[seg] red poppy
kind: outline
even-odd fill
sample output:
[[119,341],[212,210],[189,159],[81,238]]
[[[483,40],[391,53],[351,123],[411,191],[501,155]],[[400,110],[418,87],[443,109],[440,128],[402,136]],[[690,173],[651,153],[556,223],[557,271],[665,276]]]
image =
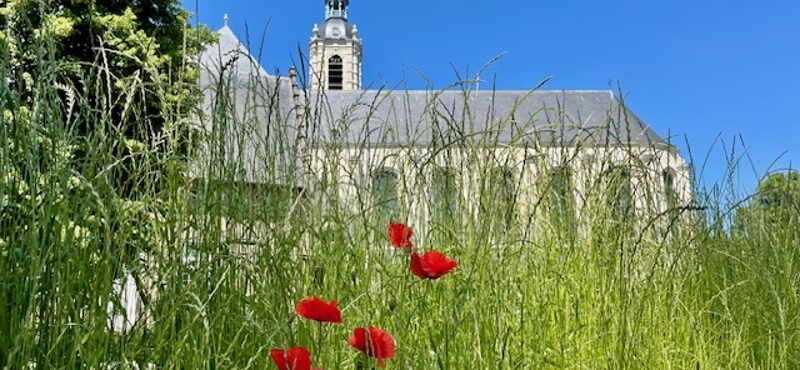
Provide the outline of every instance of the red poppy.
[[369,326],[368,330],[361,327],[355,329],[348,342],[351,346],[369,356],[375,357],[382,368],[385,367],[383,359],[392,358],[396,354],[394,341],[390,334],[373,326]]
[[396,223],[390,220],[387,230],[388,235],[390,242],[394,247],[401,248],[412,248],[412,244],[409,238],[413,235],[412,229],[401,223]]
[[279,370],[311,370],[311,365],[310,352],[306,348],[297,346],[299,347],[293,347],[288,350],[276,349],[271,350],[271,355],[275,364],[276,364]]
[[302,317],[321,322],[342,323],[341,312],[337,307],[337,300],[332,300],[329,304],[313,295],[311,298],[306,298],[300,301],[295,308],[295,312]]
[[410,267],[413,274],[421,278],[434,280],[443,276],[458,266],[456,262],[448,258],[444,254],[434,251],[426,252],[420,257],[416,252],[412,251]]

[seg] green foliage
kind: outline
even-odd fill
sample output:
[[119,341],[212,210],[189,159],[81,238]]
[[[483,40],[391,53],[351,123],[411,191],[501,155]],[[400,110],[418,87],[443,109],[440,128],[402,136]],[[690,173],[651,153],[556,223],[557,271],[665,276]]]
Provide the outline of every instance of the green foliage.
[[102,356],[118,357],[124,344],[108,333],[108,306],[120,303],[112,294],[112,282],[128,271],[140,269],[141,259],[162,247],[168,238],[163,240],[165,193],[176,192],[184,181],[182,169],[190,150],[191,116],[201,96],[196,84],[197,70],[191,59],[212,36],[205,28],[194,30],[187,26],[188,13],[172,1],[138,2],[44,1],[12,0],[0,4],[0,156],[0,351],[0,368],[22,368],[32,361],[42,368],[82,368],[86,362],[109,361]]
[[[711,344],[731,349],[730,366],[746,363],[757,364],[762,368],[793,368],[800,364],[796,349],[800,347],[800,269],[800,177],[796,170],[783,173],[773,173],[761,182],[747,204],[733,208],[732,217],[720,217],[720,207],[708,208],[715,225],[731,225],[729,232],[721,231],[721,226],[709,227],[698,241],[697,262],[704,270],[691,278],[697,288],[697,294],[692,297],[707,308],[709,314],[702,318],[703,325],[715,328],[716,336],[709,336]],[[734,348],[746,346],[747,350]]]
[[[744,206],[737,208],[732,227],[732,231],[747,237],[758,239],[762,237],[775,237],[785,240],[795,240],[799,238],[798,229],[800,229],[800,173],[795,170],[784,173],[772,173],[757,186],[756,191],[748,203]],[[753,225],[759,226],[754,229]]]
[[[66,129],[85,137],[100,136],[104,138],[104,148],[94,148],[83,142],[76,143],[74,154],[85,159],[92,150],[105,150],[121,161],[107,172],[112,185],[125,197],[136,197],[142,194],[137,183],[139,157],[150,155],[158,157],[169,151],[186,155],[196,143],[188,116],[197,106],[201,95],[196,83],[198,72],[192,58],[215,36],[204,27],[195,29],[188,26],[189,13],[174,0],[139,1],[134,3],[116,1],[104,2],[73,0],[56,1],[38,0],[13,0],[0,7],[0,33],[9,69],[9,89],[18,95],[18,105],[32,109],[37,97],[36,85],[44,79],[59,88],[58,95]],[[91,170],[94,163],[87,161],[80,171]]]
[[765,217],[771,222],[786,222],[792,219],[797,219],[797,215],[800,214],[800,172],[793,170],[786,173],[775,173],[771,174],[763,181],[759,183],[750,205],[742,209],[742,212],[756,214]]

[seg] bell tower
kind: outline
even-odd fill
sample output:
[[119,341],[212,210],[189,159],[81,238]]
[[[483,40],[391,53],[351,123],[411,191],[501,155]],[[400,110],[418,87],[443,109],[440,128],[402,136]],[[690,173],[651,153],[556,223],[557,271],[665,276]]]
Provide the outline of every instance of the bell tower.
[[312,90],[361,90],[362,43],[355,25],[349,24],[348,19],[349,0],[324,0],[326,21],[319,25],[314,25],[309,43],[310,75]]

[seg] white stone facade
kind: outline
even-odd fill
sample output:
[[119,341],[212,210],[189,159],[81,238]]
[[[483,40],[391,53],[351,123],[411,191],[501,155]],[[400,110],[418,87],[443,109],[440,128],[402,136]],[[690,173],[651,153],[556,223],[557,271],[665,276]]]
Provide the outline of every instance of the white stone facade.
[[373,176],[380,172],[393,172],[398,180],[392,192],[398,197],[392,208],[392,217],[402,221],[409,220],[421,229],[434,218],[435,187],[440,186],[432,172],[441,169],[450,171],[454,176],[457,217],[479,219],[481,197],[497,197],[496,190],[483,189],[496,171],[507,171],[511,176],[515,198],[513,213],[526,217],[547,212],[541,201],[552,188],[551,177],[557,170],[565,170],[569,172],[568,197],[577,219],[592,211],[592,203],[597,204],[598,192],[610,191],[612,180],[611,169],[617,169],[628,172],[627,180],[634,211],[643,218],[690,206],[692,190],[688,167],[674,148],[642,147],[558,147],[538,148],[512,147],[456,149],[434,153],[430,148],[409,146],[401,148],[393,147],[359,148],[353,145],[334,149],[318,148],[312,151],[314,180],[338,183],[338,203],[351,205],[352,214],[363,212],[380,213],[382,205],[375,203]]

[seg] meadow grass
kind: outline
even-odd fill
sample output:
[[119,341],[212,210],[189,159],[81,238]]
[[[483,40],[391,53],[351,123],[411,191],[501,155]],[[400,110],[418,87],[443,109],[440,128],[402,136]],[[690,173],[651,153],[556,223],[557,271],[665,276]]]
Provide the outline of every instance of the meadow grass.
[[[544,180],[531,187],[513,183],[512,200],[519,211],[509,216],[500,208],[476,213],[482,201],[497,197],[486,149],[495,146],[490,136],[475,142],[469,134],[422,148],[427,153],[444,153],[450,147],[477,165],[454,161],[457,176],[476,190],[453,204],[455,217],[409,219],[416,211],[437,208],[425,194],[425,175],[435,161],[420,160],[413,171],[402,176],[395,216],[415,227],[415,244],[442,251],[459,262],[457,270],[437,281],[422,281],[409,273],[407,253],[391,248],[384,238],[386,217],[368,185],[358,181],[358,167],[375,159],[364,153],[349,169],[340,167],[346,148],[334,142],[324,145],[312,134],[306,139],[325,160],[302,178],[275,178],[275,184],[246,183],[238,176],[248,165],[220,125],[248,129],[248,125],[287,124],[235,117],[228,108],[238,98],[269,101],[271,96],[216,97],[216,109],[202,119],[216,128],[201,133],[202,156],[187,158],[174,147],[130,142],[126,151],[124,129],[112,125],[110,110],[125,102],[113,98],[113,79],[99,63],[85,85],[65,85],[59,79],[60,64],[42,47],[39,78],[33,92],[15,91],[12,78],[0,80],[0,177],[0,369],[144,368],[148,364],[160,369],[273,369],[268,350],[301,345],[310,348],[315,366],[330,369],[365,369],[376,365],[346,344],[353,327],[375,325],[393,334],[398,356],[387,361],[387,369],[783,369],[800,368],[800,260],[797,213],[780,224],[752,217],[740,228],[732,231],[733,207],[747,198],[722,185],[713,192],[695,187],[691,202],[666,211],[618,210],[608,202],[609,194],[589,179],[583,193],[566,203],[567,217],[545,204],[553,184]],[[345,322],[341,325],[323,325],[298,318],[292,309],[299,300],[312,295],[339,300]],[[124,301],[114,287],[129,274],[137,281],[140,317],[119,333],[109,329],[109,305],[118,309]],[[120,166],[140,179],[135,197],[125,197],[115,185]],[[268,151],[261,162],[298,163],[284,151]],[[308,123],[320,125],[323,107],[305,107]],[[76,134],[74,127],[90,122],[99,129],[87,136]],[[6,49],[0,76],[14,76]],[[658,194],[637,190],[644,204],[655,204]],[[189,162],[199,166],[201,176],[189,176]],[[238,137],[245,144],[267,138]],[[103,105],[89,96],[110,96]],[[475,122],[449,122],[467,128]],[[167,112],[175,120],[191,119]],[[535,169],[527,165],[516,176]],[[414,154],[412,145],[399,150]],[[138,88],[159,89],[157,83]]]

